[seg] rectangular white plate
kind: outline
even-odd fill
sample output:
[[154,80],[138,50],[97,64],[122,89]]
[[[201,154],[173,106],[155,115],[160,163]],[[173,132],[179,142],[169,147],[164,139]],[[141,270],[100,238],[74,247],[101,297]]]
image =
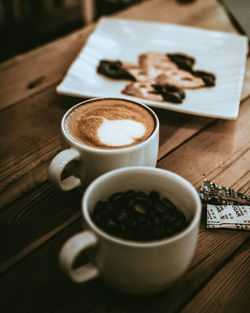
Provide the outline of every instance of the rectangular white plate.
[[[64,79],[57,88],[57,93],[87,98],[98,97],[117,97],[138,100],[152,107],[192,114],[217,118],[236,119],[239,111],[240,98],[243,84],[248,46],[247,37],[235,34],[208,30],[171,24],[112,18],[102,18],[98,23],[95,30],[88,39],[86,44],[69,69]],[[120,92],[129,81],[118,81],[107,78],[97,73],[96,69],[100,59],[117,60],[136,63],[138,54],[152,51],[171,53],[183,53],[196,58],[195,69],[214,73],[216,77],[216,87],[191,90],[186,90],[186,97],[182,104],[175,104],[168,102],[155,102],[124,95]]]

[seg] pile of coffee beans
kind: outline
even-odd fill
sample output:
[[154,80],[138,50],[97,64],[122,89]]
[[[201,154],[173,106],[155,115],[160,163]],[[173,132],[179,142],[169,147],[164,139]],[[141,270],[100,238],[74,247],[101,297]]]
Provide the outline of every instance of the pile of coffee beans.
[[158,192],[152,191],[148,193],[141,191],[127,190],[129,191],[115,193],[106,201],[99,201],[94,208],[92,215],[93,221],[104,231],[114,236],[128,240],[139,241],[147,241],[158,240],[166,238],[183,230],[188,224],[184,214],[179,210],[175,206],[168,198],[160,196]]

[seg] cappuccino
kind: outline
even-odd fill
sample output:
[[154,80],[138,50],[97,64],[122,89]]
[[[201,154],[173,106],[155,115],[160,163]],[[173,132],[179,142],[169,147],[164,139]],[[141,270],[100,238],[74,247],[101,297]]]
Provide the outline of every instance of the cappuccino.
[[124,99],[107,99],[96,99],[94,100],[75,107],[68,115],[65,121],[66,132],[76,141],[81,144],[95,148],[108,149],[114,149],[123,148],[139,144],[141,143],[151,136],[155,128],[156,124],[155,118],[147,108],[132,101]]

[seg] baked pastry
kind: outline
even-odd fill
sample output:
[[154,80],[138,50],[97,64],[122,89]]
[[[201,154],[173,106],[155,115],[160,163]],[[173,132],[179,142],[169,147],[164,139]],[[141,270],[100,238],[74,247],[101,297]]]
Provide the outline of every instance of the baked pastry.
[[195,58],[180,53],[170,54],[158,52],[146,52],[139,55],[137,59],[137,63],[123,62],[119,60],[113,61],[105,60],[101,60],[97,68],[97,72],[113,79],[129,80],[134,82],[127,84],[121,92],[124,94],[154,101],[166,101],[174,103],[182,103],[183,99],[185,99],[185,89],[196,89],[206,87],[211,87],[215,85],[216,78],[214,74],[199,70],[194,70]]
[[146,99],[154,101],[161,101],[163,100],[162,96],[150,83],[142,82],[134,82],[125,86],[125,87],[122,91],[123,94],[128,94],[126,95],[134,96],[140,98]]
[[156,77],[155,78],[155,83],[159,85],[164,85],[173,86],[184,89],[195,89],[204,87],[205,85],[204,81],[199,77],[197,77],[188,72],[183,70],[178,69],[176,70],[168,71],[161,74]]

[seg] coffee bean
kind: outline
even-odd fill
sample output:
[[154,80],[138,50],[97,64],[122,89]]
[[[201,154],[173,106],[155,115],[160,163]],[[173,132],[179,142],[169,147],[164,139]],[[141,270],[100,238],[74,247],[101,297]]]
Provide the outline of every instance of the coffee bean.
[[118,221],[122,221],[126,219],[127,218],[127,214],[126,211],[122,211],[118,217],[117,219]]
[[124,195],[124,199],[129,199],[133,197],[135,197],[133,196],[137,193],[133,190],[129,190],[127,191],[122,195]]
[[121,200],[123,196],[123,193],[119,192],[116,193],[110,196],[109,201],[113,202]]
[[160,196],[158,192],[154,191],[152,191],[149,193],[149,197],[148,197],[154,204],[158,202],[160,200]]
[[139,200],[143,200],[147,199],[148,195],[144,192],[140,191],[136,193],[136,199]]
[[168,198],[164,197],[161,201],[163,205],[167,208],[171,210],[171,209],[174,210],[176,209],[175,206]]
[[135,212],[140,214],[144,214],[146,213],[146,209],[142,202],[138,202],[134,204],[133,207],[133,208]]
[[154,191],[149,192],[129,190],[128,191],[115,193],[109,197],[108,201],[99,201],[96,205],[92,214],[93,221],[101,228],[109,234],[128,240],[141,241],[159,240],[165,238],[183,230],[188,225],[184,213],[178,210],[175,206],[169,199],[165,197],[161,198],[158,192]]

